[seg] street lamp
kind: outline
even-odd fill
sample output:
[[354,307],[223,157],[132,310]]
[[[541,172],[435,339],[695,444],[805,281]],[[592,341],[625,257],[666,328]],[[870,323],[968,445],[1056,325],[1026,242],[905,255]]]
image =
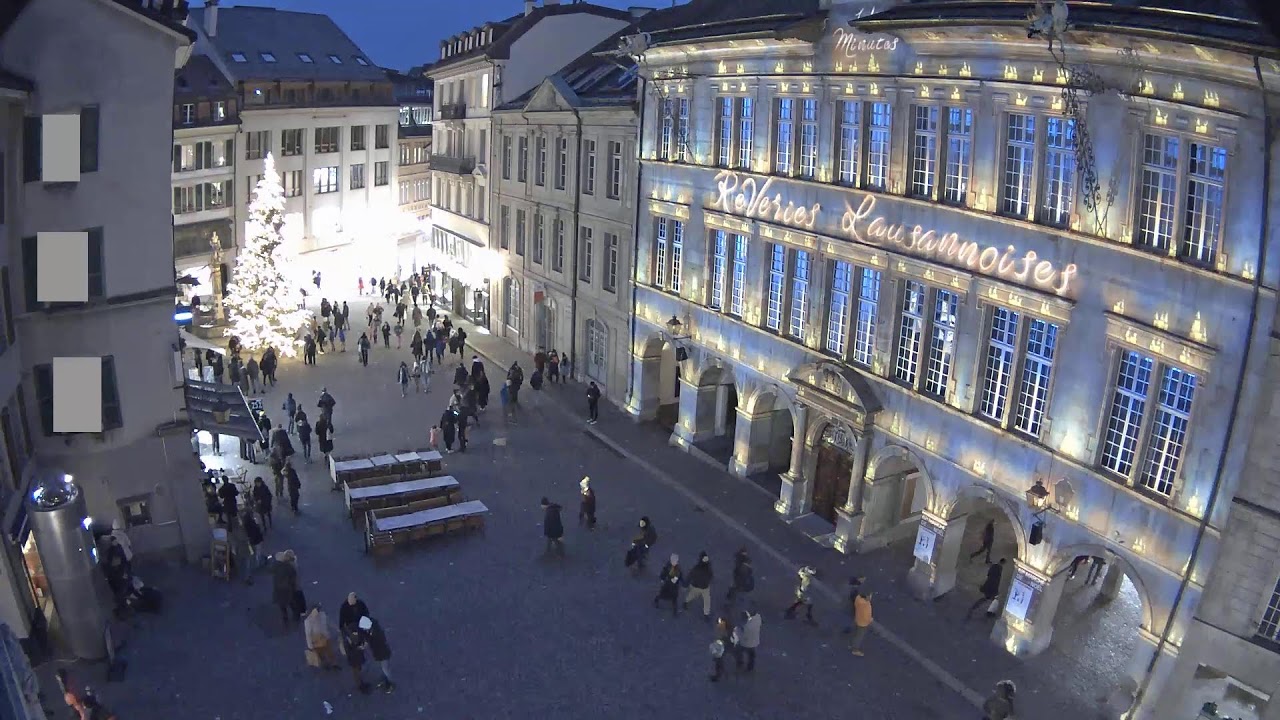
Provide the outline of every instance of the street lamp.
[[1042,480],[1037,479],[1031,488],[1026,491],[1026,496],[1029,507],[1031,508],[1036,519],[1032,526],[1029,534],[1028,543],[1033,546],[1042,543],[1045,525],[1044,518],[1045,514],[1049,508],[1049,501],[1050,493],[1044,485]]
[[672,340],[678,340],[687,339],[689,335],[680,335],[683,324],[679,318],[673,314],[671,318],[667,321],[666,326],[670,335]]

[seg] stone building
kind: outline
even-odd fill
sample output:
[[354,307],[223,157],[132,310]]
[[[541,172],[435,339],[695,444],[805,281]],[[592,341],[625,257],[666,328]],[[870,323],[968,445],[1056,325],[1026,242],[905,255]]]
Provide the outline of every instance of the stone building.
[[[1269,105],[1280,82],[1276,39],[1233,1],[1206,15],[1176,0],[1121,7],[1067,3],[1066,26],[1031,3],[806,1],[692,2],[684,22],[627,39],[643,78],[636,319],[628,406],[633,415],[672,426],[672,442],[776,488],[776,512],[842,552],[902,546],[912,559],[909,584],[922,599],[942,596],[966,573],[960,555],[990,521],[1012,567],[993,640],[1017,656],[1046,649],[1073,559],[1095,557],[1107,561],[1104,599],[1131,585],[1143,606],[1130,671],[1108,701],[1116,716],[1135,705],[1134,717],[1182,717],[1195,712],[1167,681],[1189,639],[1216,558],[1232,547],[1229,521],[1253,512],[1232,497],[1265,504],[1264,473],[1242,489],[1254,421],[1268,417],[1273,386],[1267,378],[1277,278]],[[1252,637],[1276,582],[1275,554],[1247,596],[1225,595],[1218,603],[1241,613],[1234,634]],[[1258,687],[1263,696],[1278,690],[1274,672]],[[1208,674],[1244,672],[1219,663]],[[1158,697],[1179,712],[1155,710]]]
[[420,66],[403,73],[392,70],[388,71],[399,104],[397,204],[399,214],[413,224],[413,230],[398,238],[397,265],[406,274],[425,265],[425,254],[430,215],[430,157],[432,149],[432,128],[434,112],[431,81],[425,76],[425,69]]
[[523,13],[463,31],[441,43],[439,60],[426,70],[434,84],[436,104],[431,198],[433,223],[430,262],[435,268],[434,285],[445,309],[488,328],[494,308],[491,285],[501,271],[491,241],[491,111],[494,107],[521,96],[605,38],[629,25],[630,13],[585,2],[561,3],[557,0],[544,0],[542,5],[526,0]]
[[[494,242],[502,265],[501,284],[494,296],[501,315],[492,330],[531,354],[554,349],[570,357],[577,377],[596,381],[604,396],[621,405],[625,400],[629,358],[630,285],[636,197],[636,73],[634,64],[595,55],[595,48],[524,95],[493,110],[494,163],[490,181],[494,193],[495,229]],[[605,42],[609,50],[617,46],[618,37]]]
[[[91,517],[105,527],[122,520],[138,555],[180,557],[193,562],[208,550],[208,519],[197,483],[201,467],[191,450],[189,425],[174,421],[183,404],[174,311],[172,184],[173,72],[187,62],[194,37],[182,24],[185,4],[73,0],[33,0],[8,4],[0,16],[0,161],[4,181],[0,186],[0,497],[4,512],[0,538],[0,619],[21,638],[40,638],[44,629],[58,624],[51,589],[23,502],[38,467],[71,474],[84,491]],[[68,359],[92,378],[100,367],[100,385],[65,376]],[[69,414],[67,386],[80,388],[78,410]]]

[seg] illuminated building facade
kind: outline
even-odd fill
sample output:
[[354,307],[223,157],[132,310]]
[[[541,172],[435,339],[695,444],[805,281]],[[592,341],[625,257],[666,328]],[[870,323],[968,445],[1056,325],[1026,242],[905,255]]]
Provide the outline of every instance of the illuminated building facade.
[[735,17],[734,5],[705,6],[683,26],[629,38],[642,73],[641,212],[638,223],[637,306],[628,410],[672,426],[672,444],[722,459],[736,475],[782,474],[776,511],[790,521],[827,524],[821,537],[845,553],[915,541],[909,583],[921,598],[936,598],[954,588],[966,523],[981,514],[996,517],[1015,548],[1013,578],[993,639],[1017,655],[1046,649],[1070,562],[1081,554],[1109,560],[1104,594],[1130,579],[1144,605],[1128,700],[1148,718],[1183,647],[1215,559],[1249,449],[1250,424],[1259,411],[1275,311],[1276,241],[1263,209],[1277,206],[1265,165],[1275,159],[1264,130],[1264,96],[1280,82],[1275,39],[1249,20],[1073,4],[1066,39],[1027,38],[1029,3],[812,2],[754,3],[758,17]]

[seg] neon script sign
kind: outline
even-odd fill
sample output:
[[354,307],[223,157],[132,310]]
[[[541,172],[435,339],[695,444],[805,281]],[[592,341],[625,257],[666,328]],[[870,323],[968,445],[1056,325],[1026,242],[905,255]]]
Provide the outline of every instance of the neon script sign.
[[[833,33],[835,45],[835,53],[837,57],[842,56],[847,59],[854,59],[859,52],[892,51],[897,49],[900,38],[869,36],[855,33],[843,27],[836,27]],[[859,10],[858,18],[863,16],[863,11]],[[872,8],[868,15],[875,13],[875,8]]]
[[[1075,263],[1060,267],[1031,250],[1023,252],[1012,244],[1002,248],[962,239],[957,232],[943,232],[918,225],[891,222],[875,213],[877,197],[865,193],[855,207],[848,203],[839,223],[840,232],[851,240],[868,245],[894,248],[910,255],[1049,290],[1058,295],[1065,295],[1078,271]],[[751,218],[812,230],[821,212],[821,205],[799,206],[783,199],[781,192],[770,195],[774,179],[741,178],[737,172],[723,170],[716,175],[717,193],[710,204],[711,208]]]

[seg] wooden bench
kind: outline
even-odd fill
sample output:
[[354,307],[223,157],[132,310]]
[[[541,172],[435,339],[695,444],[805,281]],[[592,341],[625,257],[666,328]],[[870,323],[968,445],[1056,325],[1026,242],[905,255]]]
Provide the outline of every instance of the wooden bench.
[[399,451],[394,454],[389,453],[371,457],[353,456],[333,456],[330,460],[330,471],[335,490],[351,483],[358,483],[377,478],[398,477],[402,479],[409,477],[427,477],[441,474],[443,470],[442,456],[438,452],[422,450],[424,451]]
[[366,532],[366,550],[377,553],[390,552],[396,544],[471,529],[484,529],[484,516],[489,510],[481,501],[466,501],[432,508],[413,509],[409,506],[369,511]]
[[452,502],[460,499],[461,490],[458,481],[451,476],[416,478],[383,484],[354,488],[347,486],[346,499],[349,515],[354,526],[370,510],[407,506],[416,501],[426,500],[443,496]]

